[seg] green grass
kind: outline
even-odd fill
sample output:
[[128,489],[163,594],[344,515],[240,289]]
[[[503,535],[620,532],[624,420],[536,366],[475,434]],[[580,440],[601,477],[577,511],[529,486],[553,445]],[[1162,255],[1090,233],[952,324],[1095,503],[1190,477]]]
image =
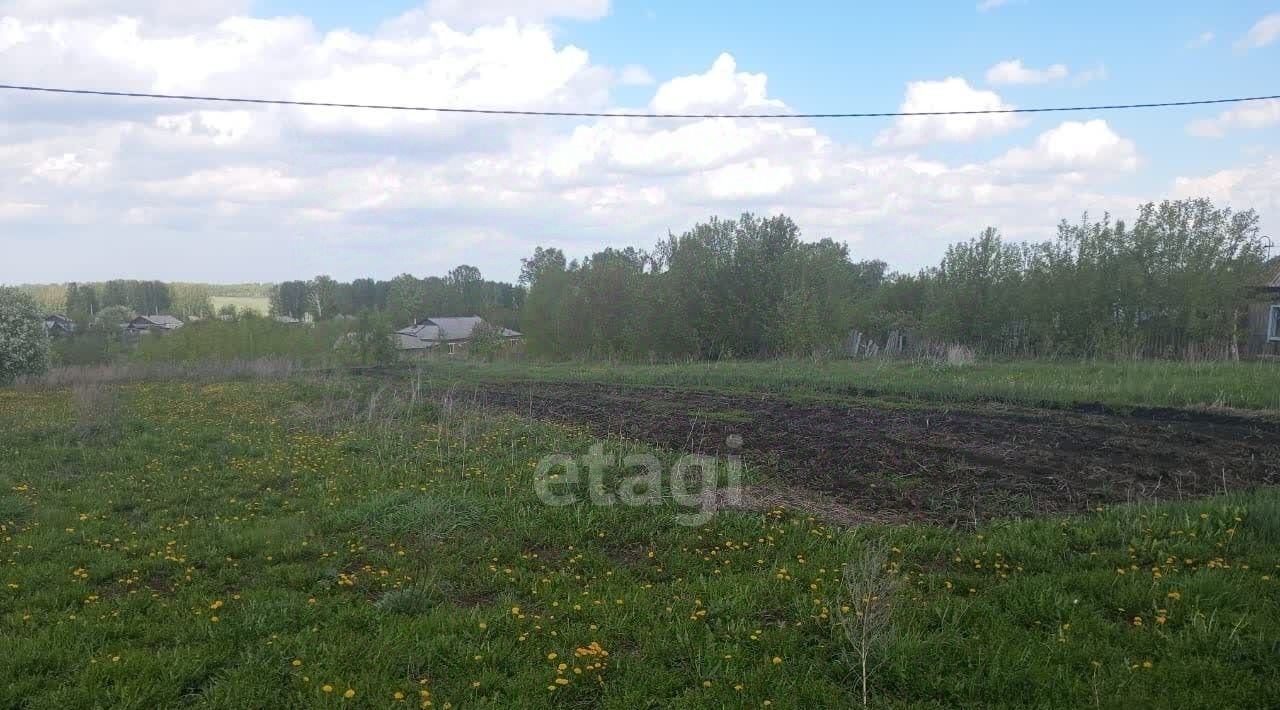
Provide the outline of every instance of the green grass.
[[1280,700],[1276,639],[1280,637],[1280,498],[1274,493],[1099,511],[1090,515],[997,523],[969,532],[920,527],[841,528],[788,512],[720,512],[698,528],[677,525],[674,503],[648,508],[541,505],[532,489],[533,466],[547,452],[583,453],[592,440],[582,431],[461,411],[447,403],[401,405],[340,383],[294,382],[213,385],[147,384],[125,389],[128,416],[114,432],[80,442],[75,406],[65,390],[0,390],[0,687],[0,706],[28,708],[109,707],[420,707],[425,690],[433,707],[850,707],[860,694],[851,645],[831,620],[842,600],[839,569],[873,542],[892,545],[887,574],[900,581],[892,635],[877,652],[870,696],[875,707],[1274,707]]
[[987,362],[958,367],[890,360],[864,360],[850,361],[774,360],[710,362],[658,365],[444,361],[427,364],[427,371],[441,376],[487,379],[528,379],[546,381],[578,381],[705,388],[808,395],[876,395],[917,400],[955,402],[996,401],[1042,405],[1104,404],[1115,407],[1223,407],[1280,411],[1280,364],[1272,362],[1200,363],[1148,361],[1118,362],[1061,362],[1047,361]]

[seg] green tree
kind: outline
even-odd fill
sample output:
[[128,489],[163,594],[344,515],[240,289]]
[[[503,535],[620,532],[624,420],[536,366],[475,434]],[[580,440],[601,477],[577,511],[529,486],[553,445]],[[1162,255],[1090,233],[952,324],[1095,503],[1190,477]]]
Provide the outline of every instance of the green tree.
[[403,327],[413,323],[420,318],[428,316],[425,312],[427,307],[423,282],[410,274],[405,273],[393,278],[389,285],[386,310],[389,318],[397,327]]
[[536,247],[532,256],[523,259],[519,284],[528,289],[522,320],[526,342],[531,352],[546,357],[562,357],[572,350],[563,339],[566,322],[570,279],[564,254],[560,249]]
[[338,311],[337,305],[339,294],[339,285],[334,279],[326,275],[321,275],[316,277],[309,283],[308,291],[307,312],[311,313],[316,321],[332,318]]
[[86,284],[82,285],[75,282],[67,284],[66,293],[65,314],[82,328],[87,326],[99,308],[96,291],[91,285]]
[[106,333],[114,335],[119,333],[122,325],[134,319],[138,314],[124,305],[108,306],[98,311],[93,322],[93,327]]
[[16,377],[26,375],[38,375],[47,370],[50,360],[49,338],[43,324],[43,317],[35,300],[25,292],[9,287],[0,287],[0,385],[12,383]]
[[300,320],[307,313],[311,298],[311,290],[308,282],[295,280],[280,283],[273,288],[270,301],[271,315],[286,316]]
[[393,330],[386,315],[367,309],[358,314],[354,328],[342,340],[346,357],[348,361],[364,365],[388,365],[396,360],[396,354]]

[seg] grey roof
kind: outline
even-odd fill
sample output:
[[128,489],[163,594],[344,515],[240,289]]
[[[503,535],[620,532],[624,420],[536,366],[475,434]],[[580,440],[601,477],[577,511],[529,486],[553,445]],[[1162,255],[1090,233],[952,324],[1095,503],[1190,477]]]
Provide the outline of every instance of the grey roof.
[[[470,338],[476,327],[485,322],[479,317],[473,316],[465,317],[433,317],[420,319],[415,324],[396,331],[397,347],[403,350],[429,348],[440,342],[463,341]],[[503,327],[500,334],[504,337],[521,337],[520,333]]]
[[139,316],[129,323],[133,324],[143,320],[145,323],[165,328],[174,328],[181,327],[184,323],[179,319],[170,315],[154,315],[150,316]]
[[468,339],[476,327],[484,322],[480,317],[474,316],[466,317],[434,317],[421,320],[415,325],[421,326],[428,325],[435,326],[436,332],[434,339],[447,341]]
[[[396,332],[424,339],[448,341],[466,340],[470,338],[475,328],[484,322],[482,318],[475,316],[465,317],[433,317],[421,319],[413,325],[402,329]],[[520,337],[521,333],[505,328],[500,328],[500,334],[504,337]]]
[[1276,258],[1264,272],[1262,288],[1269,290],[1275,290],[1280,289],[1280,258]]
[[431,323],[423,323],[406,327],[397,331],[398,334],[409,336],[423,340],[429,340],[434,341],[439,339],[439,327]]

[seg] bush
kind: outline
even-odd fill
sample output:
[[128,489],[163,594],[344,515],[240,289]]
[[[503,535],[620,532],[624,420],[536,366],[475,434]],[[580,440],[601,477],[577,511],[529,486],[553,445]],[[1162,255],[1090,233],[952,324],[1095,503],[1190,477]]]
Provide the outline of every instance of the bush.
[[53,365],[60,366],[96,365],[110,362],[114,353],[119,347],[113,348],[111,339],[108,334],[100,330],[92,330],[66,337],[54,339],[51,343],[51,353]]
[[50,359],[48,335],[44,327],[43,318],[34,300],[27,294],[14,288],[0,286],[0,385],[10,384],[20,375],[40,375],[48,369]]
[[503,329],[496,325],[482,321],[473,328],[467,348],[468,352],[471,356],[483,358],[491,361],[503,348]]
[[397,357],[395,342],[390,321],[382,314],[365,309],[357,318],[353,329],[339,340],[338,349],[344,361],[351,364],[380,366],[394,363]]

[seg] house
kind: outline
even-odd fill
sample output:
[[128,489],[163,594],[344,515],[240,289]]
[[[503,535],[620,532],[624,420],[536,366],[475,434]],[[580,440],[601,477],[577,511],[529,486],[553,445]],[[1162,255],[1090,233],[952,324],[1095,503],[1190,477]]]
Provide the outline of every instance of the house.
[[124,329],[126,333],[137,334],[155,332],[167,332],[181,327],[185,324],[178,318],[168,315],[155,315],[151,316],[139,316],[128,322]]
[[[408,354],[423,353],[438,349],[453,354],[466,347],[475,329],[486,323],[479,317],[473,316],[465,317],[431,317],[418,320],[415,324],[401,329],[395,332],[397,349]],[[499,328],[499,335],[505,343],[518,342],[522,337],[521,333],[505,328]]]
[[69,335],[75,332],[76,326],[74,322],[64,315],[60,314],[52,314],[45,317],[44,324],[47,333],[52,337],[57,337]]
[[1248,322],[1247,335],[1244,351],[1247,356],[1269,358],[1280,357],[1280,257],[1270,262],[1262,280],[1248,306],[1247,317]]

